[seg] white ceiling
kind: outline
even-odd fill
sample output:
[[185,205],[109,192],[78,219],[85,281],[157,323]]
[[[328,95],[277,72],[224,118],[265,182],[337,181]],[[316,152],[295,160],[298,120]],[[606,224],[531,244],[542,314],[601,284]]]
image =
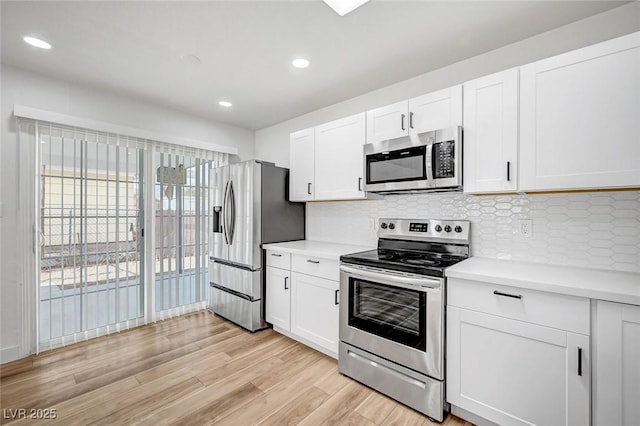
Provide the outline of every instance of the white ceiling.
[[[616,1],[379,1],[374,0],[341,18],[320,0],[305,1],[87,2],[60,2],[52,1],[2,2],[2,62],[11,65],[170,107],[203,117],[251,129],[259,129],[499,47],[624,4]],[[24,44],[23,35],[37,35],[55,46],[51,51],[41,51]],[[290,61],[299,55],[308,58],[312,65],[306,70],[293,69]],[[233,108],[225,109],[216,104],[223,99],[233,102]],[[196,65],[184,59],[186,55],[196,55],[201,61]]]

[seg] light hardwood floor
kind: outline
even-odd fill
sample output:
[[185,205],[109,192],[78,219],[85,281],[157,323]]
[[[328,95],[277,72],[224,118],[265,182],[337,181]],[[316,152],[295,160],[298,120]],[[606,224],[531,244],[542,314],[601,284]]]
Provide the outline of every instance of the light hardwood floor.
[[[196,313],[62,348],[2,366],[0,372],[1,422],[15,424],[60,424],[69,425],[102,424],[108,425],[135,424],[161,425],[168,424],[200,425],[213,423],[232,426],[258,424],[269,425],[299,424],[416,425],[432,424],[426,417],[338,373],[336,360],[270,330],[250,333],[206,311]],[[56,410],[56,418],[51,420],[32,419],[10,420],[12,409],[30,409],[51,408]],[[450,414],[443,424],[461,426],[470,424]]]

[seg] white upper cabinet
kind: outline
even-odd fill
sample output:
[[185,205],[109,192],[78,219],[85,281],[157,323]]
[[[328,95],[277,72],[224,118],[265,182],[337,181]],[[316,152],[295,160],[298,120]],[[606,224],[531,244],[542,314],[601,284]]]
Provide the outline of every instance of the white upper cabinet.
[[367,112],[367,130],[366,139],[367,143],[371,143],[439,129],[462,125],[462,85],[452,87],[376,109]]
[[464,127],[464,186],[464,192],[471,193],[512,192],[517,190],[518,156],[518,69],[514,68],[464,83],[464,101],[463,105]]
[[354,200],[370,197],[377,198],[376,194],[368,195],[363,190],[363,146],[365,142],[365,112],[314,127],[290,134],[290,201]]
[[314,158],[315,136],[314,127],[296,132],[290,134],[290,163],[289,186],[290,193],[289,197],[290,201],[308,201],[314,199]]
[[626,187],[640,186],[640,32],[629,35],[523,66],[520,75],[520,189],[526,191]]
[[410,133],[420,133],[462,125],[463,118],[462,101],[462,85],[455,86],[410,99],[408,104],[409,110],[409,116],[408,125]]
[[363,189],[363,146],[365,142],[365,112],[315,127],[315,188],[314,192],[316,200],[349,199],[366,198]]
[[408,135],[408,101],[402,101],[397,103],[372,110],[366,112],[366,118],[367,124],[366,133],[366,142],[369,143],[392,139]]

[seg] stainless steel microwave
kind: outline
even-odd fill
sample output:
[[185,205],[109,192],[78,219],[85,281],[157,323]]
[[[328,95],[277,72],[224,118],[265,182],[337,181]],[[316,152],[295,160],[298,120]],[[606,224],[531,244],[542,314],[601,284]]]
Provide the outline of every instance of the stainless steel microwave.
[[433,190],[440,191],[456,191],[462,189],[462,127],[458,126],[395,139],[378,142],[364,145],[364,174],[365,178],[364,191],[383,193],[410,192]]

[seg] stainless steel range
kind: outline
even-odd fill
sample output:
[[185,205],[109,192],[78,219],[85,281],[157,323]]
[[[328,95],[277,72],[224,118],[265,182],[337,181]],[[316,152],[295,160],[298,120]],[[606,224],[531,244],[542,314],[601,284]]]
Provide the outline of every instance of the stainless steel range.
[[379,219],[378,230],[378,249],[342,256],[340,280],[340,326],[339,371],[439,421],[443,420],[449,410],[445,401],[445,284],[444,269],[469,257],[469,239],[470,223],[465,221],[391,219]]

